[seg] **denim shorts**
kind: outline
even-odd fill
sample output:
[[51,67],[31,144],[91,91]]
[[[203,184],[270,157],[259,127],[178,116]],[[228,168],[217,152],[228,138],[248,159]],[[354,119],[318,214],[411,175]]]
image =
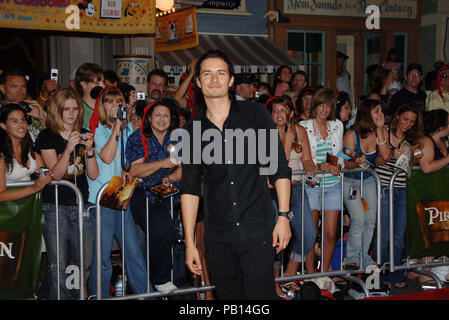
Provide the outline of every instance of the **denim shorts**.
[[[330,187],[324,188],[324,210],[341,210],[342,206],[341,181],[336,184]],[[322,210],[321,205],[322,205],[321,200],[322,190],[320,186],[311,187],[306,184],[305,189],[309,201],[310,209],[313,210]]]

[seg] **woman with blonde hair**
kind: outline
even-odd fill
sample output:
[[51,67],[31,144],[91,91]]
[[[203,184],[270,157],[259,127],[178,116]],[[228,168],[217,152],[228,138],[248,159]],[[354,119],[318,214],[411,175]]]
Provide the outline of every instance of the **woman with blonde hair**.
[[[98,176],[98,165],[95,158],[92,133],[82,128],[83,118],[83,106],[81,98],[70,89],[60,89],[47,102],[47,128],[40,133],[36,141],[36,149],[41,154],[46,166],[52,170],[55,180],[66,180],[75,184],[80,190],[86,205],[89,195],[87,177],[94,179]],[[47,186],[43,192],[43,212],[44,218],[43,233],[48,255],[48,271],[50,287],[50,299],[71,299],[78,298],[77,290],[71,292],[64,283],[67,276],[65,270],[69,261],[80,262],[78,207],[76,195],[72,189],[61,185],[58,189],[58,220],[56,216],[55,186]],[[92,247],[92,223],[87,215],[83,220],[85,253],[84,262],[85,272],[87,273],[92,257],[91,251]],[[58,295],[57,280],[57,257],[59,255],[60,295]],[[59,253],[56,246],[56,230],[59,230]]]

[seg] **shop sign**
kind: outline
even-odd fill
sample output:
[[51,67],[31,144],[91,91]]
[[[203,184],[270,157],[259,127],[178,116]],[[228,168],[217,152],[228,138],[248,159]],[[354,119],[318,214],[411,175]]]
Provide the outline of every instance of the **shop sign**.
[[155,0],[0,0],[0,28],[7,28],[85,32],[89,32],[107,34],[153,34],[155,30]]
[[418,5],[417,0],[333,0],[284,0],[283,14],[290,14],[316,15],[333,16],[358,17],[367,17],[366,8],[371,5],[375,5],[379,8],[380,14],[380,18],[402,18],[413,19],[417,18],[417,9]]
[[222,9],[232,10],[237,9],[240,7],[240,0],[210,0],[205,2],[202,6],[202,8]]
[[161,52],[181,50],[192,48],[198,45],[199,41],[197,31],[196,12],[196,8],[194,7],[188,9],[179,11],[163,16],[161,16],[156,19],[155,43],[154,52]]

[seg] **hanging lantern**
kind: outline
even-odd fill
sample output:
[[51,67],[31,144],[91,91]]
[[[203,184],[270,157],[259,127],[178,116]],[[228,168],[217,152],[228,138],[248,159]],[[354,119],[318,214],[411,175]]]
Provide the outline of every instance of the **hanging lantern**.
[[156,6],[159,10],[164,11],[168,11],[172,9],[174,5],[174,0],[156,0]]

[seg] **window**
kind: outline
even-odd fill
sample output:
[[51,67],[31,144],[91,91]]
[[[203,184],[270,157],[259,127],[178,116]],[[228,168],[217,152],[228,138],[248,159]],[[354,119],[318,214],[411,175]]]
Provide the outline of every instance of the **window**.
[[394,48],[396,48],[398,55],[398,62],[400,63],[402,72],[405,73],[407,68],[408,62],[407,63],[408,49],[408,33],[404,33],[396,32],[394,34]]
[[325,82],[325,36],[324,31],[287,30],[287,49],[289,53],[293,58],[308,75],[309,85],[313,86],[320,85],[324,86]]
[[364,94],[368,94],[370,91],[368,84],[366,72],[368,66],[375,64],[381,65],[380,48],[380,34],[374,34],[365,36],[364,55]]

